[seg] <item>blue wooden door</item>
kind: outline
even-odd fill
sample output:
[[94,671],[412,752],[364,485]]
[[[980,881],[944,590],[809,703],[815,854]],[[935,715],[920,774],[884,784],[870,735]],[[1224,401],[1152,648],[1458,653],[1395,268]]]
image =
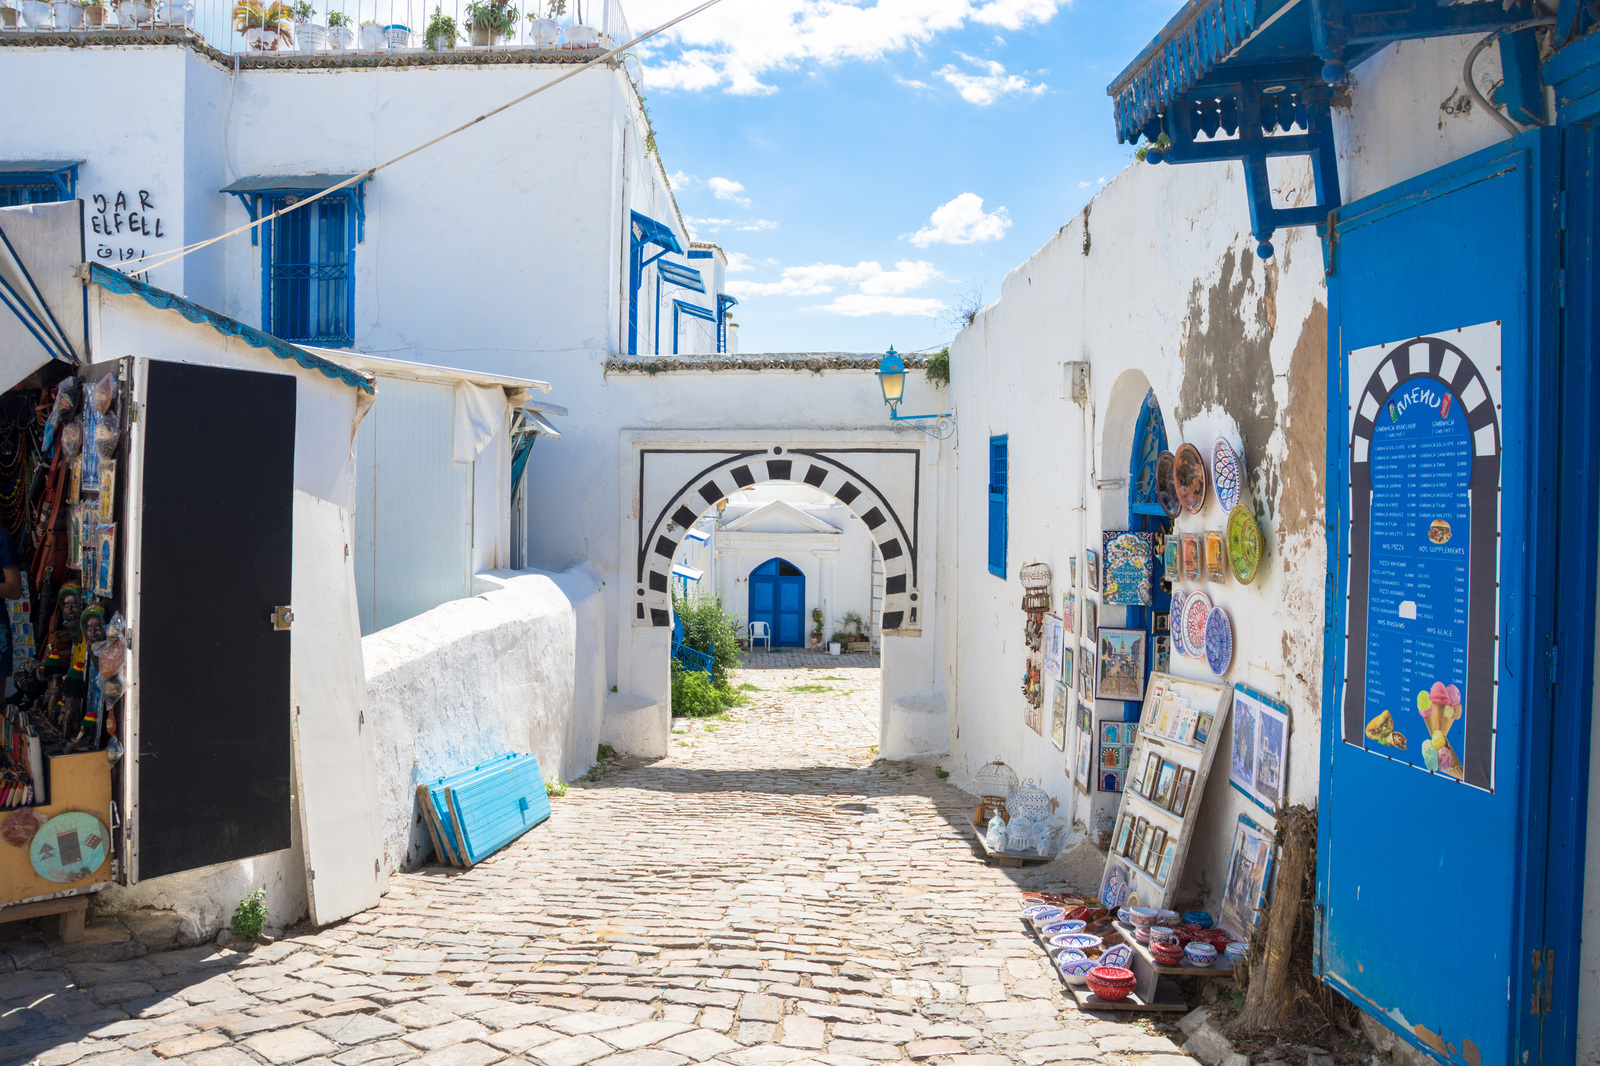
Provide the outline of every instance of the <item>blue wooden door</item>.
[[749,581],[749,622],[767,622],[773,646],[799,647],[804,645],[805,627],[804,623],[805,577],[796,567],[784,560],[774,558],[752,571]]
[[1533,132],[1350,205],[1338,213],[1329,285],[1329,607],[1325,662],[1318,872],[1320,973],[1353,1001],[1439,1060],[1475,1065],[1538,1061],[1537,975],[1528,963],[1543,940],[1550,706],[1544,671],[1549,607],[1535,593],[1554,579],[1548,487],[1555,419],[1540,417],[1553,385],[1547,321],[1551,257],[1545,205],[1554,200],[1544,135]]

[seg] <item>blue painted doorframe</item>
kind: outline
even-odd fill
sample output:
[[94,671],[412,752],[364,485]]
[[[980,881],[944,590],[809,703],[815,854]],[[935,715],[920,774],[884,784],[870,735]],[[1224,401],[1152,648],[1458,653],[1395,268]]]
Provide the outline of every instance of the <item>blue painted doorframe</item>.
[[[1329,560],[1318,844],[1318,973],[1358,1005],[1440,1060],[1469,1065],[1573,1061],[1592,665],[1594,619],[1595,374],[1592,325],[1561,308],[1561,256],[1568,255],[1566,283],[1570,291],[1576,270],[1558,225],[1576,214],[1561,206],[1562,148],[1573,149],[1571,131],[1543,130],[1528,133],[1344,207],[1333,220],[1329,305],[1328,512]],[[1350,537],[1350,515],[1366,512],[1366,439],[1373,439],[1373,414],[1360,414],[1369,385],[1350,379],[1350,353],[1493,321],[1500,329],[1499,485],[1496,574],[1493,632],[1472,621],[1467,630],[1470,663],[1494,663],[1475,691],[1493,690],[1492,782],[1464,783],[1416,764],[1430,728],[1413,705],[1392,707],[1395,731],[1412,733],[1411,751],[1369,742],[1345,723],[1346,681],[1366,673],[1365,614],[1345,646],[1367,576],[1350,568],[1370,542]],[[1429,899],[1494,919],[1474,922],[1472,948],[1457,967],[1396,933],[1430,908]],[[1381,365],[1447,385],[1455,364],[1441,364],[1436,346]],[[1593,305],[1585,252],[1580,303]],[[1360,455],[1352,464],[1351,412],[1356,410]],[[1468,666],[1467,714],[1480,716]],[[1581,195],[1593,206],[1592,166]],[[1484,578],[1474,566],[1469,587],[1481,590]],[[1592,241],[1592,215],[1585,215],[1585,241]],[[1380,710],[1354,703],[1366,718]],[[1403,417],[1392,407],[1383,423]]]
[[753,622],[766,622],[770,630],[772,647],[803,647],[805,637],[805,578],[800,570],[782,558],[773,558],[755,568],[749,577],[748,604],[748,621]]

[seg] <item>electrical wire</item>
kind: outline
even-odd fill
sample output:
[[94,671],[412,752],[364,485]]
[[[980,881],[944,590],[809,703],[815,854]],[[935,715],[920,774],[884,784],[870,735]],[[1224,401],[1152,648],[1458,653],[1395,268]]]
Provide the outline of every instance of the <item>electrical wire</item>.
[[[146,273],[208,246],[249,231],[343,189],[369,179],[379,171],[415,155],[593,67],[629,50],[638,44],[712,7],[722,0],[705,0],[694,8],[605,52],[561,75],[444,133],[329,187],[307,196],[272,213],[228,232],[169,252],[143,256],[119,265],[123,273]],[[155,260],[147,265],[140,265],[149,260]]]
[[1485,97],[1475,84],[1473,69],[1476,58],[1489,44],[1503,34],[1543,26],[1553,25],[1556,20],[1551,18],[1523,21],[1494,32],[1478,42],[1467,54],[1463,68],[1463,77],[1466,89],[1472,100],[1482,108],[1514,137],[1524,132],[1523,128],[1505,115]]

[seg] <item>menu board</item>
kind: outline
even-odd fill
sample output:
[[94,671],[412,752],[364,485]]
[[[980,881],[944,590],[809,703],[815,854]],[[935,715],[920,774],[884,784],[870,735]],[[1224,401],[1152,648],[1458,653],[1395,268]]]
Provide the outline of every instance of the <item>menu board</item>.
[[[1495,638],[1497,634],[1497,547],[1499,494],[1498,379],[1498,328],[1490,360],[1470,358],[1456,334],[1351,353],[1352,412],[1349,606],[1344,740],[1426,771],[1492,788]],[[1496,376],[1491,385],[1482,374],[1486,364]]]

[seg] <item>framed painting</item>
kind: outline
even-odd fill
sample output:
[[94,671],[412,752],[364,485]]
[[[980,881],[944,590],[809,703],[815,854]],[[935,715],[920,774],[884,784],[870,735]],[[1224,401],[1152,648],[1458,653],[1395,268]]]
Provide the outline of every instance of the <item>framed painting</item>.
[[1108,531],[1103,534],[1103,583],[1102,600],[1106,605],[1127,606],[1144,606],[1150,604],[1153,567],[1153,533],[1138,531]]
[[1289,727],[1288,706],[1245,685],[1235,685],[1234,703],[1236,710],[1233,747],[1230,764],[1230,784],[1270,813],[1276,814],[1285,798]]
[[1062,621],[1058,616],[1047,614],[1044,618],[1041,646],[1044,662],[1044,670],[1047,675],[1058,682],[1064,681],[1062,656],[1064,648],[1065,633]]
[[1083,604],[1084,625],[1083,636],[1091,645],[1095,642],[1098,626],[1098,606],[1096,602],[1086,598]]
[[1138,701],[1143,699],[1145,682],[1145,642],[1148,636],[1144,630],[1113,628],[1101,628],[1099,632],[1099,649],[1096,692],[1097,698],[1111,700]]
[[1226,579],[1226,545],[1223,533],[1219,531],[1206,531],[1203,535],[1204,561],[1207,582],[1224,583]]
[[1069,637],[1076,637],[1076,610],[1077,596],[1075,591],[1063,592],[1062,619],[1063,625]]
[[1152,637],[1152,648],[1153,670],[1160,673],[1170,673],[1171,659],[1171,634],[1159,633]]
[[1125,853],[1133,819],[1131,815],[1125,814],[1120,821],[1113,845],[1113,849],[1116,854],[1121,854]]
[[1102,769],[1099,775],[1099,790],[1105,792],[1119,793],[1123,790],[1124,770],[1106,770]]
[[1100,563],[1098,553],[1093,549],[1085,549],[1085,578],[1087,591],[1099,592],[1101,587],[1100,580]]
[[1180,562],[1179,553],[1181,540],[1180,535],[1174,532],[1165,535],[1164,539],[1162,556],[1163,568],[1169,580],[1177,578],[1180,572]]
[[1149,797],[1153,803],[1161,807],[1170,809],[1177,778],[1178,768],[1173,762],[1162,761],[1158,771],[1154,793]]
[[1069,589],[1074,590],[1078,589],[1078,561],[1075,554],[1069,557],[1069,580],[1068,585]]
[[1062,664],[1061,683],[1069,687],[1074,684],[1074,667],[1075,661],[1074,650],[1070,643],[1064,641],[1062,652]]
[[1069,691],[1065,685],[1058,681],[1053,684],[1052,705],[1051,739],[1058,750],[1064,751],[1066,742],[1067,706],[1066,702]]
[[1199,535],[1192,533],[1181,533],[1182,572],[1183,578],[1188,581],[1199,581],[1201,572],[1200,545]]
[[1273,841],[1269,834],[1245,815],[1240,815],[1235,829],[1220,917],[1222,927],[1244,939],[1249,939],[1256,923],[1261,906],[1265,901],[1272,860]]
[[1076,766],[1074,778],[1078,787],[1087,794],[1090,790],[1091,765],[1093,744],[1090,731],[1085,730],[1078,733],[1078,748]]

